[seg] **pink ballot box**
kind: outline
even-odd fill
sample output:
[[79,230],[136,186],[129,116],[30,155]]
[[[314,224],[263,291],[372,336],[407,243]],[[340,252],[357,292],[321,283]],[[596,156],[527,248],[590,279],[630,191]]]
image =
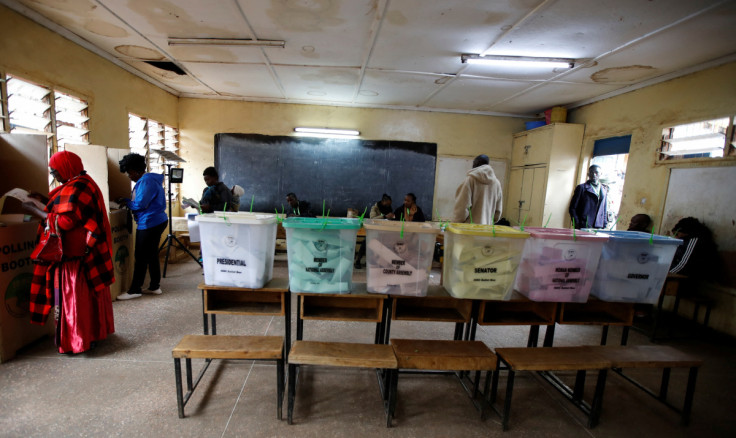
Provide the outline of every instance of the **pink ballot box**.
[[532,235],[526,242],[514,285],[515,289],[532,300],[554,302],[586,302],[588,298],[595,276],[603,246],[608,239],[606,235],[589,233],[579,230],[552,228],[532,228],[528,227],[523,230]]

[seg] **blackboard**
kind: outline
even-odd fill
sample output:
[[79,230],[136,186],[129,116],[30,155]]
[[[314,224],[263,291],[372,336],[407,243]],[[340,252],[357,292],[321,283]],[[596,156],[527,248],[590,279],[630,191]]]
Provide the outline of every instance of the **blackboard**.
[[417,204],[428,218],[432,217],[437,146],[433,143],[347,139],[326,139],[320,138],[221,133],[215,135],[215,165],[223,182],[231,187],[235,184],[242,186],[246,192],[241,198],[240,211],[248,211],[254,194],[253,211],[266,212],[281,211],[283,206],[288,208],[285,198],[287,193],[295,192],[300,200],[311,202],[311,210],[317,215],[322,215],[322,205],[325,201],[325,213],[330,209],[330,216],[346,216],[348,207],[356,209],[361,213],[387,193],[392,197],[394,209],[401,205],[405,194],[412,192],[417,196]]

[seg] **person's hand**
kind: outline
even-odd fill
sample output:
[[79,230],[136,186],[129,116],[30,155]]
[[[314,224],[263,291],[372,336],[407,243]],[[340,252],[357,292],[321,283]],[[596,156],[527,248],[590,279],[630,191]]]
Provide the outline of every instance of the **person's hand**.
[[47,217],[47,213],[44,211],[40,209],[32,202],[27,201],[29,202],[23,202],[22,204],[22,208],[32,214],[36,216],[40,217],[44,219]]
[[115,202],[119,204],[122,207],[127,207],[127,205],[129,201],[127,198],[121,198],[118,198]]
[[391,212],[385,215],[386,220],[387,219],[394,219],[395,217],[394,213],[392,212]]

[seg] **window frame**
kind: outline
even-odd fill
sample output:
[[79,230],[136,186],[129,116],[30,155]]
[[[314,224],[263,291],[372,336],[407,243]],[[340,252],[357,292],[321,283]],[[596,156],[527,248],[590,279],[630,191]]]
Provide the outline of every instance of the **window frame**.
[[[656,151],[656,156],[655,165],[661,165],[674,166],[691,164],[714,163],[736,161],[736,129],[736,115],[730,115],[724,116],[717,116],[681,122],[673,125],[663,126],[659,129],[659,142]],[[724,139],[724,155],[721,157],[684,157],[687,153],[676,156],[663,154],[662,151],[666,143],[663,131],[667,129],[672,129],[686,125],[714,120],[722,119],[727,117],[729,120]]]
[[[143,121],[143,127],[140,131],[145,131],[144,140],[145,155],[147,172],[151,172],[155,170],[157,174],[159,170],[164,176],[164,188],[168,191],[168,174],[166,173],[167,167],[162,164],[153,167],[151,161],[151,129],[157,129],[151,125],[154,124],[158,127],[158,140],[152,149],[160,149],[169,150],[178,154],[180,149],[179,144],[180,133],[179,128],[156,120],[152,118],[128,111],[129,148],[131,152],[138,153],[142,148],[131,148],[131,136],[135,131],[131,129],[131,116],[139,119]],[[180,188],[177,183],[173,183],[171,193],[168,193],[168,202],[178,202],[181,195]],[[174,150],[168,147],[167,142],[167,132],[173,132],[176,146]]]

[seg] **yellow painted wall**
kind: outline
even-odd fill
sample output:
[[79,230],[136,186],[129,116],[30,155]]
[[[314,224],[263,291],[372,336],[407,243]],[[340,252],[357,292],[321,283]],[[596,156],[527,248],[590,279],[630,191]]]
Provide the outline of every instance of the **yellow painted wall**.
[[268,135],[291,135],[295,126],[304,126],[358,129],[361,133],[361,139],[396,140],[438,143],[438,155],[474,156],[483,153],[493,158],[510,159],[512,134],[524,130],[523,120],[518,118],[498,117],[427,112],[306,105],[282,104],[182,98],[179,105],[181,154],[187,161],[185,174],[189,175],[181,187],[184,196],[199,199],[203,186],[201,175],[205,167],[214,165],[214,135],[218,133],[254,133]]
[[88,101],[90,143],[116,148],[128,148],[128,113],[132,112],[174,126],[178,126],[178,98],[167,92],[116,66],[110,62],[3,6],[0,6],[0,71],[72,94]]
[[[608,99],[570,111],[568,122],[586,124],[580,169],[585,169],[592,153],[595,140],[614,136],[631,135],[631,144],[620,212],[621,218],[617,229],[626,229],[630,217],[638,213],[646,213],[654,219],[657,232],[664,233],[668,230],[660,229],[666,199],[669,171],[672,166],[690,167],[723,165],[736,166],[736,158],[691,161],[668,164],[657,163],[657,149],[660,144],[662,129],[670,126],[736,115],[736,63],[730,63],[722,66],[706,70]],[[736,336],[736,288],[715,284],[702,286],[701,291],[716,301],[709,326]],[[725,241],[716,242],[722,248],[734,248],[736,236],[725,236]],[[683,315],[692,317],[692,306],[688,303],[683,303],[680,310]],[[585,180],[585,172],[579,171],[579,181]],[[730,257],[734,254],[722,253],[722,257]],[[693,212],[698,211],[697,205],[693,205]]]

